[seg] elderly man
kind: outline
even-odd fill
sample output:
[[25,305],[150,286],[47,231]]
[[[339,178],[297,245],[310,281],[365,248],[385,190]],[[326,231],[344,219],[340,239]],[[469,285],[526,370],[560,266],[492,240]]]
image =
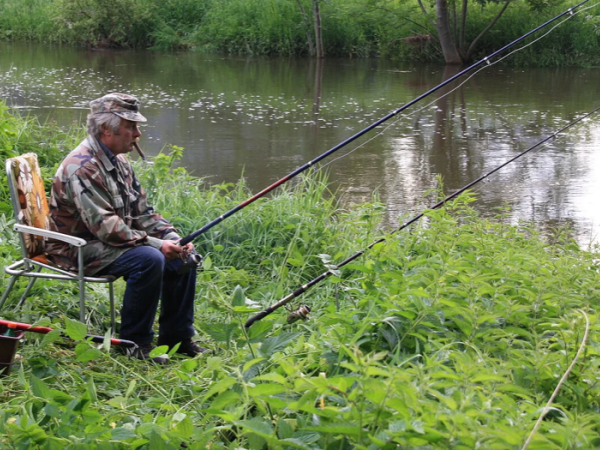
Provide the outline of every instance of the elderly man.
[[[131,95],[113,93],[92,101],[91,112],[87,118],[88,137],[66,157],[60,166],[53,181],[50,206],[52,230],[79,237],[89,242],[83,249],[87,275],[106,275],[123,276],[127,282],[121,312],[120,338],[137,342],[138,348],[129,352],[130,356],[147,360],[153,347],[153,325],[159,301],[161,299],[158,345],[173,346],[180,342],[178,351],[191,357],[206,351],[191,340],[195,332],[193,327],[196,274],[194,270],[181,274],[177,271],[182,263],[182,256],[193,249],[191,243],[184,247],[178,245],[179,238],[173,226],[147,204],[146,193],[141,187],[125,155],[134,149],[134,145],[141,135],[137,123],[147,121],[139,112],[139,101]],[[56,264],[70,269],[76,267],[75,250],[67,244],[56,241],[48,241],[45,251]],[[155,357],[154,362],[165,363],[165,358]]]

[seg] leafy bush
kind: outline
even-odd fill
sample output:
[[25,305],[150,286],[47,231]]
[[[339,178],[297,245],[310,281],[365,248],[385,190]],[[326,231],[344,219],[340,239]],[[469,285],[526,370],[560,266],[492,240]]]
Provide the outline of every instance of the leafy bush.
[[[508,63],[516,66],[539,67],[568,66],[580,66],[587,67],[599,65],[598,51],[600,40],[594,30],[594,24],[598,21],[597,8],[586,12],[580,9],[576,15],[564,17],[550,26],[539,32],[517,47],[525,47],[513,55]],[[570,4],[561,2],[558,4],[546,5],[541,18],[539,12],[525,14],[521,8],[509,8],[494,28],[487,35],[483,37],[478,47],[476,58],[481,58],[538,26],[548,19],[565,11]],[[482,24],[479,19],[484,19],[482,15],[472,22],[471,34],[476,35],[478,29]],[[530,46],[525,45],[553,29],[549,35]],[[554,28],[558,23],[562,24]]]
[[154,26],[155,19],[152,13],[153,5],[151,1],[123,0],[55,0],[53,5],[55,12],[54,19],[56,24],[61,32],[61,39],[72,43],[94,47],[108,48],[117,47],[138,47],[147,45],[149,32]]

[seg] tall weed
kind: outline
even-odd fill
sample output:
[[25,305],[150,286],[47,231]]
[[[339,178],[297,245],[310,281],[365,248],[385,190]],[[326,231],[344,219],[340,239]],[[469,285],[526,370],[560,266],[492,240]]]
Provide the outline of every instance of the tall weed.
[[235,0],[211,1],[202,23],[195,36],[199,47],[212,51],[237,54],[278,55],[292,55],[302,53],[305,35],[301,25],[302,21],[299,11],[293,2],[277,0],[255,0],[251,1]]
[[0,0],[0,40],[38,41],[41,40],[50,41],[55,41],[57,34],[53,23],[52,4],[52,0]]
[[194,38],[195,34],[202,23],[207,10],[209,9],[210,0],[168,0],[170,1],[161,2],[156,6],[155,13],[160,19],[159,25],[151,33],[153,44],[152,48],[165,50],[191,47],[195,45]]

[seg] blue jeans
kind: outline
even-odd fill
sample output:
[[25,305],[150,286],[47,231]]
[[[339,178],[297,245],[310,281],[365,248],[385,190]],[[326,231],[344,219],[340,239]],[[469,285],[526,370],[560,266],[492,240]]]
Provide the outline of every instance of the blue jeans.
[[121,314],[120,338],[133,341],[140,345],[151,344],[153,337],[152,327],[156,316],[159,299],[161,299],[161,307],[159,319],[159,334],[165,342],[174,343],[188,339],[195,335],[194,324],[194,305],[196,278],[196,271],[192,270],[183,276],[176,272],[182,262],[179,258],[168,262],[159,249],[148,246],[139,246],[127,251],[108,266],[100,271],[100,275],[112,275],[125,278],[126,286]]

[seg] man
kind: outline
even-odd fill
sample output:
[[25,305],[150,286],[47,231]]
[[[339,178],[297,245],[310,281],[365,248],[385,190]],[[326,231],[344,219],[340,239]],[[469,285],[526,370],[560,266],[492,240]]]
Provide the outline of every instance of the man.
[[[137,123],[147,121],[139,112],[139,101],[131,95],[113,93],[90,102],[91,112],[87,118],[88,137],[66,157],[60,166],[53,181],[50,208],[52,230],[79,237],[89,242],[83,249],[86,275],[105,275],[124,276],[126,286],[121,313],[120,337],[135,342],[139,346],[128,354],[139,359],[148,359],[153,346],[153,325],[159,301],[161,299],[158,345],[173,346],[180,342],[178,352],[192,357],[206,351],[191,340],[195,332],[193,326],[196,273],[193,269],[184,274],[177,273],[184,256],[193,249],[192,243],[182,247],[177,244],[180,239],[173,226],[147,204],[147,199],[125,155],[132,151],[141,134]],[[77,267],[76,250],[67,244],[51,239],[46,246],[46,252],[56,264],[71,269]],[[154,362],[165,363],[165,358],[155,357]]]

